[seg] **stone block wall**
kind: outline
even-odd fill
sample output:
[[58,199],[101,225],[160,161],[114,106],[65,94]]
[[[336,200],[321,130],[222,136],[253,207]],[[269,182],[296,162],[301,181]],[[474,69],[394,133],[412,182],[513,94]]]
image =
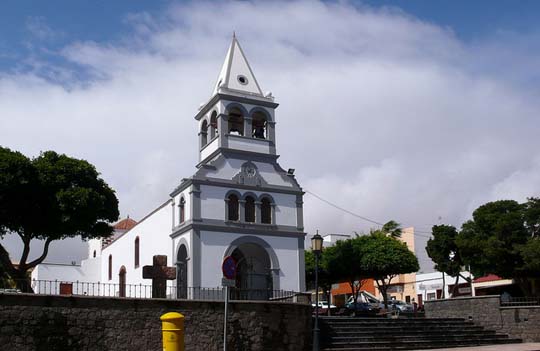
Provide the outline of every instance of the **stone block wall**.
[[516,307],[500,307],[500,297],[498,296],[489,296],[469,297],[450,299],[425,301],[425,315],[429,318],[458,318],[471,319],[473,322],[486,328],[510,335],[512,337],[520,338],[525,342],[540,342],[540,306]]
[[[199,350],[210,351],[223,349],[223,302],[205,301],[182,301],[159,299],[139,299],[34,295],[30,294],[0,294],[0,349],[21,351],[110,350],[162,351],[162,341],[160,316],[167,312],[181,312],[185,317],[185,340],[186,350]],[[241,350],[251,351],[264,350],[292,350],[296,351],[309,350],[311,342],[311,310],[309,305],[272,302],[236,302],[229,305],[228,349],[232,351]]]

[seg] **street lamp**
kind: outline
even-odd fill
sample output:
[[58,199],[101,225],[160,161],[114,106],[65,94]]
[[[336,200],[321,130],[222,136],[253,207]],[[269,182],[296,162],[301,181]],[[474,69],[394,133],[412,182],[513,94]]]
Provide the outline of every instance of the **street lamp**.
[[315,302],[316,300],[315,307],[315,320],[313,332],[313,351],[319,351],[319,335],[318,320],[319,304],[318,306],[319,299],[318,288],[319,290],[318,283],[318,272],[319,258],[321,254],[323,246],[323,238],[319,234],[317,229],[316,234],[312,237],[311,241],[312,247],[311,245],[312,251],[315,257],[315,285],[316,291]]

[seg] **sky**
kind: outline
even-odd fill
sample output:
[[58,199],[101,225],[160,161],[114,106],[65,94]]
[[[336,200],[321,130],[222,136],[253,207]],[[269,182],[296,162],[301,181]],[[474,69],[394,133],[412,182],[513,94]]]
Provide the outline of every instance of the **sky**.
[[[481,203],[505,198],[521,201],[540,194],[540,101],[540,1],[305,1],[283,2],[257,1],[233,2],[211,1],[184,2],[166,1],[6,1],[0,5],[0,145],[34,156],[50,149],[92,162],[118,194],[121,215],[139,219],[165,201],[180,179],[193,175],[198,153],[196,113],[198,106],[209,98],[234,30],[263,90],[272,92],[278,102],[276,134],[282,168],[295,168],[298,181],[307,193],[304,200],[306,232],[359,234],[377,226],[359,217],[381,222],[392,220],[416,228],[417,246],[424,246],[433,224],[461,225]],[[79,261],[85,249],[73,241],[52,244],[48,262]],[[16,237],[7,237],[2,241],[12,253],[20,249]],[[419,255],[425,271],[429,263],[424,255]]]

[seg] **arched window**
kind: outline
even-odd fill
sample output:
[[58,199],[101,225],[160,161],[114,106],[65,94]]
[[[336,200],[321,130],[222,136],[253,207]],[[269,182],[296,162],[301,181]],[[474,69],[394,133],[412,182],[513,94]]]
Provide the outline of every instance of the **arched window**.
[[261,223],[271,224],[272,219],[271,208],[271,201],[269,198],[265,197],[261,200]]
[[94,250],[93,253],[93,258],[97,257],[96,256],[96,250]]
[[228,209],[228,217],[227,219],[231,221],[238,221],[239,219],[239,200],[237,196],[238,195],[232,194],[228,196],[228,205],[227,203]]
[[251,223],[255,222],[255,201],[253,197],[248,195],[245,199],[245,222],[249,222]]
[[111,280],[112,280],[112,255],[109,255],[108,264],[108,279]]
[[180,223],[183,223],[185,220],[185,200],[183,197],[180,199],[179,208],[179,217]]
[[119,297],[126,297],[126,270],[125,266],[121,266],[119,273]]
[[243,136],[244,134],[243,130],[244,128],[244,118],[241,113],[238,109],[234,109],[229,113],[228,120],[228,133],[230,134]]
[[218,133],[218,127],[217,116],[217,112],[214,111],[211,116],[210,123],[210,138],[213,139]]
[[259,112],[257,112],[253,114],[252,125],[252,135],[250,135],[254,138],[262,139],[266,139],[267,137],[267,122],[266,117],[263,113]]
[[135,247],[134,252],[134,264],[135,268],[138,268],[140,263],[140,241],[139,237],[137,236],[134,243]]
[[206,145],[208,140],[207,137],[208,128],[208,124],[206,120],[204,120],[201,127],[200,137],[201,139],[201,147]]

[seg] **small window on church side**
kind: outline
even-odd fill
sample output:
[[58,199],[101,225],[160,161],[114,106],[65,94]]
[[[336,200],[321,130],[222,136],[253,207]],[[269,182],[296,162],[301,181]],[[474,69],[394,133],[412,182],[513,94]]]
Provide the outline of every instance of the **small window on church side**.
[[108,280],[112,280],[112,255],[109,255],[108,264]]
[[271,224],[271,203],[270,199],[265,197],[261,201],[261,222],[267,224]]
[[140,257],[140,241],[139,237],[136,237],[134,245],[134,251],[135,249],[134,256],[134,264],[135,268],[137,268],[139,267]]
[[208,140],[207,138],[208,124],[206,120],[204,120],[202,125],[200,134],[201,142],[201,147],[206,145]]
[[93,252],[93,256],[95,259],[96,255],[96,250],[94,250]]
[[255,201],[253,197],[249,196],[248,195],[245,199],[245,222],[249,222],[251,223],[255,222]]
[[228,198],[228,205],[227,203],[228,209],[228,220],[233,221],[238,221],[239,219],[239,201],[238,197],[234,194],[230,194]]
[[185,220],[185,200],[183,197],[180,199],[179,210],[179,217],[180,223],[183,223]]
[[238,135],[242,136],[244,135],[243,131],[244,127],[244,119],[241,113],[237,110],[234,110],[229,113],[228,120],[228,133],[234,135]]

